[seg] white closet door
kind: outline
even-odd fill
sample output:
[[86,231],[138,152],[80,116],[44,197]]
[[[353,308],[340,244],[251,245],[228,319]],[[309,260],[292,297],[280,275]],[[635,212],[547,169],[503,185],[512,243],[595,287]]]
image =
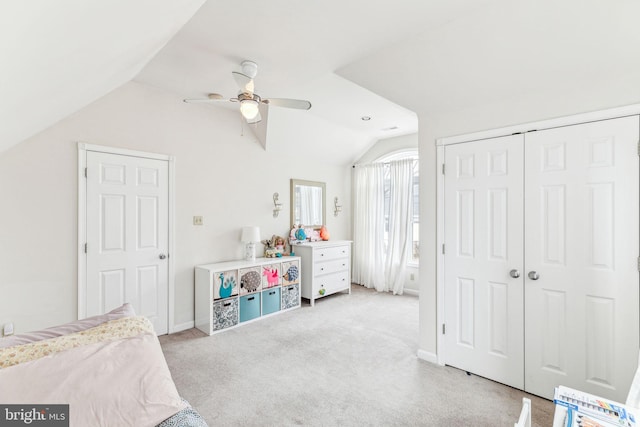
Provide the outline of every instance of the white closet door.
[[168,330],[168,261],[166,257],[168,245],[168,161],[87,151],[87,288],[86,315],[90,316],[104,313],[127,302],[132,304],[137,314],[146,316],[151,320],[157,334],[166,334]]
[[449,146],[445,147],[445,326],[445,363],[520,389],[524,387],[523,356],[523,278],[512,278],[509,271],[518,270],[522,274],[523,262],[523,134]]
[[526,273],[535,271],[540,276],[535,280],[525,277],[525,391],[552,399],[555,385],[563,385],[624,402],[638,362],[639,334],[639,303],[637,258],[639,249],[638,120],[637,116],[527,133],[525,147],[525,235]]

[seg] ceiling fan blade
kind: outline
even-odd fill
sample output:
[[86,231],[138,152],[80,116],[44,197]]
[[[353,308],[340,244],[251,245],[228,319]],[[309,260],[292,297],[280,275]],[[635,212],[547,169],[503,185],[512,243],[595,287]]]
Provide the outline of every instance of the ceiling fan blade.
[[248,93],[253,94],[254,90],[254,83],[252,78],[242,73],[234,71],[232,74],[237,84],[242,91]]
[[303,100],[292,99],[280,98],[271,98],[269,99],[263,99],[262,102],[272,105],[280,107],[299,109],[308,110],[310,109],[312,105],[309,101]]
[[224,99],[222,95],[215,93],[208,93],[207,98],[195,99],[185,99],[182,101],[189,103],[205,103],[221,101],[227,101],[227,99]]
[[204,98],[200,99],[184,99],[183,101],[187,103],[213,103],[222,101],[224,102],[229,100],[225,99],[209,99]]

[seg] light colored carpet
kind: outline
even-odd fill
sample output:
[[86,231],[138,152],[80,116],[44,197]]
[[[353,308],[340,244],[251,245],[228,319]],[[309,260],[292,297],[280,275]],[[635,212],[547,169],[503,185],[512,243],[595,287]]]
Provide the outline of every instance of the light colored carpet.
[[351,295],[339,294],[320,299],[312,309],[304,299],[302,308],[262,319],[210,337],[194,329],[160,338],[163,350],[179,392],[198,410],[211,426],[419,426],[513,426],[520,413],[522,397],[532,398],[533,426],[552,426],[554,406],[551,402],[451,367],[441,367],[418,359],[418,297],[385,295],[354,284]]

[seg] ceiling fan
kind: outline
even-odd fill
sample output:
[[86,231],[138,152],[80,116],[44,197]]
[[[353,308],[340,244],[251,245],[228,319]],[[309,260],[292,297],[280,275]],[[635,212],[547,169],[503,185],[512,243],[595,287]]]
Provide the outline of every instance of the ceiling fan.
[[311,102],[304,100],[281,98],[262,98],[254,92],[254,79],[257,74],[258,66],[255,62],[246,60],[241,63],[242,72],[233,71],[232,74],[240,90],[236,98],[225,99],[222,95],[215,93],[208,94],[207,98],[201,99],[184,99],[184,102],[193,103],[234,102],[240,102],[240,111],[242,115],[249,124],[259,123],[262,119],[259,110],[259,104],[271,105],[281,107],[308,110],[311,108]]

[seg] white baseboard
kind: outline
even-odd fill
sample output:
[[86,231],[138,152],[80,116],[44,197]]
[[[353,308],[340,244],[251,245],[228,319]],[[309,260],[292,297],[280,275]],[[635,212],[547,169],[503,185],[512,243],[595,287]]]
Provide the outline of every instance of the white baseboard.
[[420,349],[418,349],[417,353],[417,357],[422,360],[435,364],[439,364],[438,361],[437,354]]
[[175,333],[190,329],[195,327],[195,321],[189,321],[180,324],[174,325],[170,333]]
[[419,296],[419,290],[410,289],[404,288],[403,291],[404,294],[415,296]]

